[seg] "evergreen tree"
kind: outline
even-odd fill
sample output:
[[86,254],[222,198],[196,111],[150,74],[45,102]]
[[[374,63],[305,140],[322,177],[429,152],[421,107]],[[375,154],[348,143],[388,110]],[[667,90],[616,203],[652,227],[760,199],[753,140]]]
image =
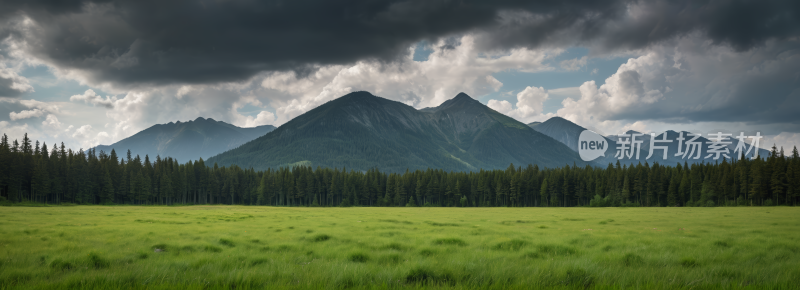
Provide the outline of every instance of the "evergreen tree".
[[548,182],[547,178],[545,178],[541,185],[540,194],[541,202],[542,206],[546,206],[548,203],[547,196],[548,198],[549,190]]
[[115,190],[114,189],[113,183],[111,177],[111,176],[108,170],[105,170],[105,175],[104,179],[103,190],[102,203],[107,204],[113,203]]
[[629,202],[630,194],[629,179],[627,173],[624,178],[624,180],[622,192],[622,199],[623,203],[627,203]]
[[695,202],[691,198],[691,185],[689,180],[688,167],[685,167],[688,169],[683,171],[679,185],[678,192],[678,198],[686,203],[684,205],[692,204]]
[[680,179],[676,178],[677,173],[676,171],[671,174],[671,177],[669,181],[669,186],[667,196],[667,204],[670,206],[678,206],[678,202],[677,198],[678,192],[678,184],[679,180]]
[[395,204],[399,206],[405,205],[408,199],[407,197],[407,193],[404,185],[401,178],[397,178],[396,187]]
[[168,201],[169,200],[173,197],[173,188],[172,181],[170,175],[165,172],[161,174],[160,183],[160,187],[159,191],[164,198]]
[[750,187],[749,192],[750,201],[751,205],[762,197],[762,193],[761,164],[760,157],[753,162],[750,168],[750,178],[751,178],[749,183]]

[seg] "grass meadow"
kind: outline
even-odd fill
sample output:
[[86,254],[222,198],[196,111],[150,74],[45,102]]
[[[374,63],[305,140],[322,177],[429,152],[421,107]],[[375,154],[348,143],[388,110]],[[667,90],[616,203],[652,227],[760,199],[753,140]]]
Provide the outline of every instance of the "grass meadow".
[[132,289],[251,289],[277,288],[288,289],[405,288],[510,289],[557,288],[574,289],[747,288],[796,289],[800,282],[800,209],[787,207],[681,208],[296,208],[229,206],[144,207],[125,206],[78,206],[70,207],[0,207],[0,289],[69,288]]

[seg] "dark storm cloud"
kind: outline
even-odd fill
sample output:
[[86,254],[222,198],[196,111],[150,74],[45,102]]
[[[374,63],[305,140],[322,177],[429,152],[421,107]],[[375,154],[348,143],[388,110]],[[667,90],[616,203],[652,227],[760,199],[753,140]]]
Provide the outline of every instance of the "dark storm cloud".
[[612,51],[616,49],[636,49],[691,33],[699,32],[716,44],[729,45],[740,52],[762,44],[768,39],[784,39],[800,36],[800,1],[783,0],[761,1],[690,1],[619,1],[592,6],[587,5],[578,7],[566,4],[548,9],[528,10],[541,17],[524,17],[524,15],[509,15],[508,25],[498,25],[504,28],[487,35],[493,41],[489,44],[499,47],[514,46],[563,45],[580,45],[593,46]]
[[[302,70],[314,65],[351,63],[363,59],[394,60],[416,41],[469,32],[481,33],[484,46],[495,48],[549,45],[599,45],[607,49],[642,47],[687,33],[701,32],[714,42],[744,50],[761,44],[768,39],[798,36],[799,1],[646,1],[610,0],[590,1],[432,1],[428,0],[386,1],[357,0],[349,1],[113,1],[106,3],[70,1],[5,1],[0,4],[0,16],[8,21],[1,21],[0,36],[27,43],[31,53],[60,67],[85,70],[92,79],[123,84],[197,83],[242,80],[264,70]],[[34,20],[39,28],[18,32],[10,22],[24,15]]]
[[0,77],[0,97],[15,97],[20,96],[23,92],[12,88],[13,83],[14,85],[13,79]]

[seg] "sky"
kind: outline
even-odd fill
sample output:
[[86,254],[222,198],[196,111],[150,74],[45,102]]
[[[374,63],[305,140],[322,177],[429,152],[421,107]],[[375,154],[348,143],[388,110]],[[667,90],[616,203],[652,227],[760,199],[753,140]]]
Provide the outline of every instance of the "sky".
[[527,124],[559,116],[606,135],[635,130],[643,133],[682,130],[705,135],[716,132],[765,136],[760,147],[782,146],[787,152],[800,143],[800,1],[660,1],[594,0],[568,1],[446,1],[424,0],[394,1],[354,0],[245,1],[241,0],[159,1],[8,0],[0,2],[0,131],[14,141],[27,132],[32,139],[50,144],[63,142],[75,150],[119,141],[155,124],[209,117],[243,127],[280,125],[324,103],[354,91],[365,91],[418,108],[433,107],[463,92],[498,111]]

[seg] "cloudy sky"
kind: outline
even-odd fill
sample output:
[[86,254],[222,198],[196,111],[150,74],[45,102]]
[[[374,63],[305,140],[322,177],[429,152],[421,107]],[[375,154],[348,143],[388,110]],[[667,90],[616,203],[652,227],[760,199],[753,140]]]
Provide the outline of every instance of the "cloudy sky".
[[272,1],[209,0],[191,1],[68,1],[7,0],[0,2],[0,132],[19,140],[24,132],[49,144],[62,141],[73,149],[116,142],[154,124],[208,117],[246,127],[269,124],[277,126],[319,105],[353,91],[363,90],[419,108],[435,106],[463,91],[496,110],[527,123],[560,116],[608,135],[632,129],[643,132],[658,132],[669,129],[696,132],[760,133],[767,136],[762,142],[787,147],[800,145],[800,1],[637,1],[615,0],[555,1],[446,1],[424,0],[396,1],[355,0],[351,1],[312,0]]

